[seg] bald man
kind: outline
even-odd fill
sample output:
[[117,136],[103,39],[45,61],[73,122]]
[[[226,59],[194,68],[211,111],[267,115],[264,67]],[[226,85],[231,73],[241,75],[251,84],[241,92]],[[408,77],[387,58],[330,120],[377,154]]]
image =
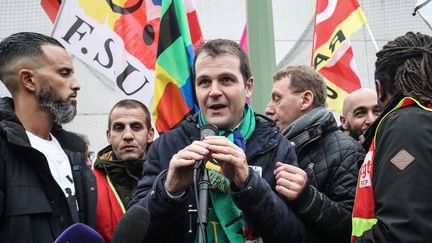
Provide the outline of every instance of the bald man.
[[375,91],[367,88],[363,88],[355,91],[349,94],[344,101],[342,114],[340,118],[341,125],[344,130],[348,131],[350,136],[357,140],[369,126],[380,114],[380,110],[377,101],[377,95]]

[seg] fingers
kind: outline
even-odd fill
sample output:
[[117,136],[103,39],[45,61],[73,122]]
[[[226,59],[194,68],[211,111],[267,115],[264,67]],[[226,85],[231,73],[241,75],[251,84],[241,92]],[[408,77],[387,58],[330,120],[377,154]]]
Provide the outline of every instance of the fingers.
[[278,166],[274,172],[276,176],[276,191],[277,191],[286,197],[290,200],[294,199],[298,197],[305,186],[307,181],[307,176],[306,172],[299,168],[294,166],[277,162],[276,166]]
[[289,200],[292,200],[298,197],[299,193],[299,191],[293,190],[287,188],[282,186],[276,185],[275,189],[276,189],[277,192],[284,196]]
[[221,136],[209,136],[203,141],[208,145],[207,149],[211,151],[212,155],[211,156],[216,160],[220,162],[227,162],[234,165],[237,163],[247,163],[245,154],[243,150],[225,137]]
[[214,160],[218,162],[222,169],[225,176],[239,188],[242,188],[247,179],[249,175],[249,169],[244,151],[225,137],[221,136],[207,136],[204,141],[208,145],[207,149],[211,152],[211,156]]
[[295,174],[302,174],[304,171],[300,168],[292,165],[286,164],[279,162],[276,163],[276,168],[274,172],[275,175],[282,171],[284,171]]
[[205,155],[209,153],[209,150],[205,147],[209,146],[205,143],[200,141],[194,141],[192,144],[179,151],[178,153],[173,156],[173,159],[186,160],[199,160],[203,159]]

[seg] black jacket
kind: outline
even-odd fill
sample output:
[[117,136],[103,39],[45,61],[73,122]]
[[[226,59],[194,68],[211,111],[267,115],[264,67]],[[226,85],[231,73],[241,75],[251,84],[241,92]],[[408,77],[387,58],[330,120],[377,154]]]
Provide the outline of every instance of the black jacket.
[[[278,194],[275,193],[275,177],[273,173],[277,161],[297,165],[294,150],[287,140],[277,132],[273,124],[261,116],[256,116],[256,129],[246,144],[247,149],[246,154],[249,165],[262,166],[262,177],[251,171],[250,180],[243,190],[236,192],[230,192],[238,208],[242,210],[246,218],[258,232],[265,242],[281,243],[286,242],[302,242],[304,228],[301,222]],[[137,204],[147,207],[151,215],[150,227],[145,242],[172,242],[187,243],[194,242],[196,225],[196,218],[192,219],[193,234],[187,234],[189,225],[188,204],[196,208],[192,188],[186,191],[185,195],[179,199],[173,199],[168,196],[164,188],[164,182],[169,163],[173,155],[199,138],[199,128],[196,127],[196,116],[182,123],[180,127],[164,134],[152,143],[144,167],[144,177],[139,181],[136,195],[129,206]]]
[[294,145],[299,163],[299,167],[306,171],[308,176],[308,184],[298,198],[290,203],[293,209],[302,220],[306,228],[306,242],[314,243],[325,242],[334,243],[350,241],[351,229],[351,217],[357,181],[358,170],[364,158],[364,151],[359,143],[350,137],[343,134],[338,128],[332,113],[324,107],[318,107],[298,119],[282,132]]
[[[45,156],[37,150],[32,148],[24,128],[13,111],[13,101],[9,98],[2,98],[0,102],[0,218],[0,242],[28,243],[32,242],[39,243],[53,242],[64,229],[74,223],[70,209],[63,191],[52,176]],[[86,166],[84,157],[85,143],[77,136],[64,130],[59,126],[54,126],[51,132],[57,139],[71,162],[71,166],[79,210],[79,221],[93,227],[95,223],[96,203],[96,186],[95,179],[90,169]]]
[[[432,242],[432,182],[431,178],[432,172],[432,112],[424,110],[414,104],[387,114],[403,97],[399,94],[388,104],[383,112],[371,126],[367,134],[366,146],[370,145],[378,124],[381,122],[377,133],[375,155],[372,180],[375,202],[375,212],[378,222],[362,235],[356,242],[371,242],[387,243]],[[412,161],[403,169],[399,169],[392,163],[399,159],[403,161]],[[402,157],[396,155],[403,150],[409,152]]]

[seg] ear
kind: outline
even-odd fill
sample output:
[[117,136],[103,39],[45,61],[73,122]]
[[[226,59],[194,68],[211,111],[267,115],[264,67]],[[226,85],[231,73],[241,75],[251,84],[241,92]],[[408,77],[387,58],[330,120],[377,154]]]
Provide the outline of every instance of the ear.
[[302,93],[302,99],[301,108],[300,106],[301,111],[305,111],[309,110],[312,106],[314,99],[314,95],[311,90],[307,90]]
[[385,91],[382,84],[381,84],[379,80],[376,79],[375,82],[375,86],[377,95],[378,103],[381,104],[385,104],[386,100],[388,99],[388,95]]
[[340,115],[340,122],[343,129],[346,130],[348,129],[346,122],[346,117],[344,115]]
[[151,143],[153,141],[154,135],[154,128],[152,127],[148,130],[147,143]]
[[34,78],[33,71],[29,69],[22,69],[18,71],[18,76],[20,84],[26,89],[30,91],[35,92],[36,90],[36,86]]
[[108,144],[111,144],[111,135],[110,137],[111,133],[110,135],[110,130],[107,130],[106,133],[106,137]]
[[246,91],[246,97],[249,98],[251,97],[254,84],[254,80],[253,77],[251,77],[247,80],[245,89]]

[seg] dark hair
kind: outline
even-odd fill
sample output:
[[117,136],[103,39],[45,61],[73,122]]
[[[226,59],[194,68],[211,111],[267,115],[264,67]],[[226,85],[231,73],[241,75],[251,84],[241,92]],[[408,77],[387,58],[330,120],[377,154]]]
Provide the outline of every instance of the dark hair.
[[123,99],[115,104],[112,108],[109,114],[108,125],[108,130],[111,130],[111,117],[112,113],[115,108],[137,109],[141,109],[144,111],[146,119],[145,123],[148,129],[152,128],[151,123],[151,118],[150,113],[148,109],[144,104],[137,100],[131,99]]
[[324,81],[321,75],[310,66],[289,66],[275,73],[273,77],[274,83],[286,77],[290,79],[290,88],[296,91],[301,92],[308,90],[312,92],[314,96],[313,107],[324,106],[326,105],[327,89]]
[[13,64],[16,59],[24,57],[40,57],[44,55],[43,51],[41,48],[42,45],[53,45],[58,46],[64,49],[64,46],[54,38],[49,36],[38,33],[32,32],[21,32],[10,35],[0,42],[0,78],[8,89],[12,92],[15,88],[15,82],[6,79],[5,74],[9,71],[11,71],[7,69]]
[[375,79],[379,81],[385,90],[392,95],[401,93],[405,96],[410,96],[418,100],[423,103],[432,103],[432,37],[419,33],[408,32],[405,35],[398,37],[394,40],[387,43],[376,55],[377,57],[375,75]]
[[196,51],[193,63],[193,75],[192,79],[195,83],[196,76],[195,69],[196,61],[199,55],[203,53],[203,52],[207,55],[214,58],[223,54],[230,54],[235,56],[239,58],[240,62],[240,71],[244,80],[244,84],[246,85],[246,83],[252,75],[249,64],[249,60],[246,54],[239,44],[234,41],[225,39],[217,39],[208,41],[199,47]]

